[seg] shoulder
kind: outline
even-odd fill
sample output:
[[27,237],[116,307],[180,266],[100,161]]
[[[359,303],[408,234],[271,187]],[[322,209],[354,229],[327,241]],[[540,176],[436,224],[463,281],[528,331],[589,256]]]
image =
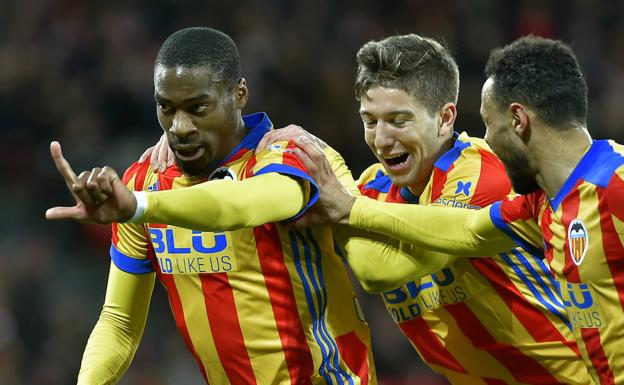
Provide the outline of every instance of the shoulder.
[[[122,177],[122,181],[131,191],[140,191],[147,190],[149,186],[157,180],[158,176],[154,171],[149,162],[140,163],[134,162],[126,169]],[[169,172],[173,167],[171,167],[165,171],[165,173]]]
[[617,216],[620,220],[624,221],[624,164],[615,169],[606,188],[606,197],[609,208],[615,216]]
[[383,167],[379,162],[368,167],[360,176],[357,182],[357,185],[362,194],[368,196],[372,192],[376,194],[388,192],[392,184],[390,177],[386,173]]
[[511,184],[506,173],[504,166],[499,159],[492,151],[483,139],[470,137],[466,133],[462,133],[456,140],[453,149],[444,154],[436,164],[433,185],[440,192],[436,195],[459,195],[473,206],[483,207],[507,196],[511,190]]
[[541,208],[546,203],[546,194],[541,190],[532,193],[523,195],[510,195],[500,201],[500,212],[501,216],[505,221],[510,222],[518,220],[527,220],[532,218],[537,219]]

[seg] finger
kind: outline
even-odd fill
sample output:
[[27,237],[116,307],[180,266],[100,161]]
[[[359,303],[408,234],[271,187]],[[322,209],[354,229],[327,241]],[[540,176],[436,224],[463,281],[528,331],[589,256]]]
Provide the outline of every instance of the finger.
[[145,162],[151,155],[153,151],[154,147],[150,147],[146,149],[140,157],[138,161],[139,164],[141,164]]
[[153,148],[153,150],[150,157],[150,163],[155,172],[157,172],[158,168],[158,164],[157,164],[160,148],[163,138],[163,136],[161,136],[156,144]]
[[304,135],[307,133],[302,127],[292,124],[282,128],[271,131],[264,135],[262,139],[256,148],[256,151],[260,151],[272,144],[279,141],[285,141],[290,140],[297,136]]
[[55,220],[72,219],[82,221],[85,219],[85,213],[84,208],[78,206],[70,207],[59,207],[61,206],[48,209],[45,214],[46,219],[51,220]]
[[304,152],[313,160],[321,161],[324,156],[321,148],[317,144],[313,142],[307,137],[300,136],[293,139],[293,143]]
[[88,178],[86,182],[86,187],[89,194],[91,196],[95,203],[102,203],[108,199],[108,194],[104,193],[103,189],[101,185],[100,180],[98,177],[101,173],[102,169],[98,167],[92,169],[91,173]]
[[91,173],[87,171],[83,171],[76,179],[76,181],[72,184],[71,189],[73,193],[77,196],[79,200],[88,205],[93,205],[94,201],[86,187],[87,181]]
[[167,167],[171,167],[175,161],[175,157],[173,153],[173,150],[172,152],[170,148],[168,152],[167,150]]
[[294,151],[295,156],[300,160],[308,171],[309,174],[314,178],[318,171],[319,170],[316,164],[308,155],[308,154],[299,148],[295,148]]
[[163,139],[164,137],[165,136],[161,137],[161,141],[159,144],[160,147],[159,150],[157,162],[158,170],[159,168],[160,172],[164,172],[167,166],[168,151],[170,150],[169,146],[167,141]]
[[69,188],[76,180],[76,175],[68,162],[64,157],[62,151],[60,143],[56,141],[52,141],[50,145],[50,151],[56,167],[59,172],[62,176]]
[[264,150],[270,144],[274,142],[273,137],[277,131],[269,131],[263,136],[261,140],[258,144],[256,148],[256,152],[258,152]]
[[119,179],[116,173],[111,167],[105,166],[100,172],[97,176],[98,182],[99,180],[100,187],[103,193],[109,195],[113,192],[113,183],[118,179]]

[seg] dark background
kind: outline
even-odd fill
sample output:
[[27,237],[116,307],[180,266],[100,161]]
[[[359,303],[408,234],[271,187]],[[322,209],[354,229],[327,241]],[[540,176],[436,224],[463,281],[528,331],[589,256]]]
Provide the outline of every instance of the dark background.
[[[365,41],[412,32],[443,39],[456,55],[462,77],[457,130],[480,136],[484,131],[478,112],[483,67],[491,49],[528,33],[559,38],[571,44],[578,56],[589,84],[589,128],[594,138],[624,139],[624,5],[623,1],[497,1],[493,0],[383,1],[278,0],[266,1],[207,1],[139,0],[89,2],[74,0],[3,0],[0,4],[0,164],[2,217],[0,243],[0,384],[74,384],[84,346],[102,306],[108,270],[109,229],[102,227],[44,221],[43,213],[50,206],[72,202],[48,155],[49,141],[59,139],[76,170],[109,163],[121,172],[160,136],[153,99],[152,64],[160,44],[174,31],[189,26],[211,26],[230,34],[240,48],[243,69],[251,94],[246,112],[267,111],[277,127],[296,122],[340,150],[356,175],[374,160],[364,143],[353,90],[356,51]],[[201,384],[199,371],[176,332],[162,288],[157,285],[145,334],[135,360],[120,384]],[[372,330],[381,384],[441,384],[394,328],[378,297],[361,295]]]

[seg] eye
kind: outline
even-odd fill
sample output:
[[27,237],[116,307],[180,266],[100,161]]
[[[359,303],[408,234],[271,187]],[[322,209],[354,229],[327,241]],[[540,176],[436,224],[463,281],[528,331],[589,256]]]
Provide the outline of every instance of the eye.
[[163,113],[166,114],[173,112],[173,108],[163,103],[157,102],[158,109]]
[[191,108],[191,112],[195,114],[199,114],[204,112],[207,110],[208,106],[207,104],[200,104],[196,105],[193,105]]
[[376,124],[377,126],[377,122],[376,120],[366,119],[362,119],[362,121],[365,127],[370,129],[375,128]]
[[397,119],[392,122],[393,125],[400,128],[405,126],[408,123],[406,122],[408,121],[404,120]]

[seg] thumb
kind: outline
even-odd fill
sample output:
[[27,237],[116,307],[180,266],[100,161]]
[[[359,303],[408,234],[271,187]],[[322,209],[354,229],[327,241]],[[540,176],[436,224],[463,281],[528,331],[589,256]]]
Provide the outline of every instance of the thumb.
[[72,207],[54,207],[47,210],[45,214],[46,219],[51,220],[61,220],[65,219],[84,220],[84,213],[82,208],[75,206]]

